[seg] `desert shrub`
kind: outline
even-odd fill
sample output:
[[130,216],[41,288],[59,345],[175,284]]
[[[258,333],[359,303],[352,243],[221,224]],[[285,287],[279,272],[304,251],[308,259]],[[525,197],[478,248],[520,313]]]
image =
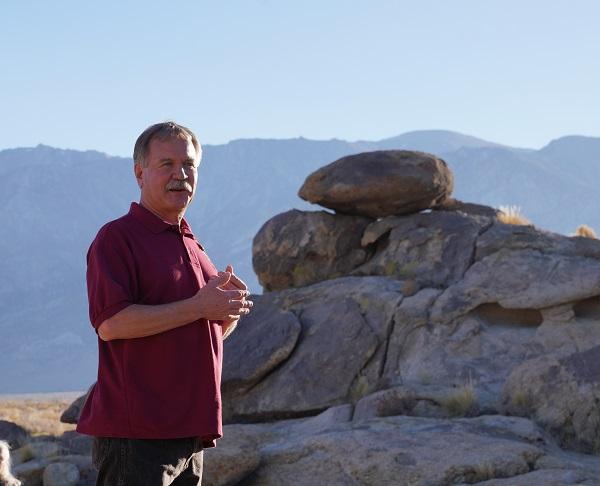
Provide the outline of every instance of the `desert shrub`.
[[474,386],[472,380],[468,379],[464,384],[451,391],[442,401],[441,405],[448,414],[453,417],[461,417],[473,415],[477,408],[477,399]]
[[587,225],[583,224],[579,226],[578,226],[573,235],[574,236],[578,236],[596,239],[598,239],[597,235],[593,229]]
[[497,217],[498,221],[506,224],[519,225],[530,225],[532,224],[528,219],[523,216],[521,212],[521,208],[517,206],[500,206],[499,209],[500,211]]

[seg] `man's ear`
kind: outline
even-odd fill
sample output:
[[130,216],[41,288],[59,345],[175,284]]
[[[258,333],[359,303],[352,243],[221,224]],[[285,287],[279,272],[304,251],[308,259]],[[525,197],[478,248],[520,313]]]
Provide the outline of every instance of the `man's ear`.
[[143,184],[142,182],[142,178],[143,168],[141,163],[134,163],[134,173],[137,180],[138,185],[141,189]]

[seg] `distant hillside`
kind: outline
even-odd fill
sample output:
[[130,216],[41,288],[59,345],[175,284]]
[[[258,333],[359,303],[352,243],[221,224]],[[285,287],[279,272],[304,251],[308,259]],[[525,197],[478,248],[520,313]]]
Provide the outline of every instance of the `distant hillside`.
[[[41,146],[0,151],[0,202],[4,210],[3,224],[0,230],[0,302],[2,306],[0,317],[0,365],[4,372],[0,377],[0,393],[40,392],[85,389],[96,374],[96,340],[88,320],[84,280],[86,251],[98,228],[107,221],[127,212],[130,201],[138,199],[138,189],[133,178],[131,159],[108,156],[96,151],[62,150]],[[310,172],[342,156],[363,151],[398,148],[427,151],[442,156],[454,171],[457,199],[493,205],[517,204],[537,226],[564,233],[572,232],[579,223],[586,223],[600,231],[600,215],[596,209],[600,199],[600,190],[595,184],[600,166],[600,138],[564,137],[538,151],[513,148],[456,133],[436,130],[413,132],[376,142],[316,141],[301,138],[288,140],[236,140],[224,145],[205,146],[197,197],[187,216],[194,230],[219,269],[231,262],[255,293],[261,292],[251,267],[251,240],[263,223],[274,215],[291,208],[319,210],[296,197],[299,187]]]

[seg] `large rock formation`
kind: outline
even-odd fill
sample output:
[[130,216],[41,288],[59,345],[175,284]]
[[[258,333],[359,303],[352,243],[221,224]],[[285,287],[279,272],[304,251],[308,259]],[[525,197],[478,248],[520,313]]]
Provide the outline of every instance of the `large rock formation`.
[[[206,484],[313,484],[316,476],[321,484],[444,484],[531,485],[600,484],[600,240],[554,234],[529,225],[503,224],[495,209],[449,199],[452,177],[440,160],[424,154],[374,153],[341,160],[309,177],[301,193],[347,215],[292,210],[267,221],[255,239],[255,268],[266,291],[224,345],[223,388],[225,436],[205,457]],[[414,163],[414,171],[431,175],[428,189],[400,169]]]

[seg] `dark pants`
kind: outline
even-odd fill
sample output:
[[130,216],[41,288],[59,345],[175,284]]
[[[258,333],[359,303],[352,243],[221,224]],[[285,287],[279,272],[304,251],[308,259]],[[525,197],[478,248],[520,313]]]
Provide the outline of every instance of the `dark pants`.
[[199,438],[166,439],[133,439],[94,437],[92,452],[93,465],[99,470],[96,486],[197,486],[201,484],[203,461],[203,455],[201,442]]

